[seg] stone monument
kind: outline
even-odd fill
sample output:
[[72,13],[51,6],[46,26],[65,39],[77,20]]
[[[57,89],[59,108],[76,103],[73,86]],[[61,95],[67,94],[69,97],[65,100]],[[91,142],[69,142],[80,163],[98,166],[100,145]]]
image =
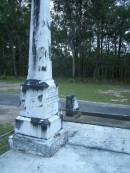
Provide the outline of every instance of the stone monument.
[[10,147],[15,150],[25,151],[23,152],[30,153],[40,155],[45,157],[49,157],[53,155],[58,149],[66,143],[68,138],[68,134],[63,129],[63,117],[60,115],[58,105],[58,88],[52,78],[52,72],[51,49],[51,34],[50,27],[51,23],[50,12],[50,0],[32,0],[31,15],[30,37],[29,58],[29,67],[27,80],[22,84],[21,101],[21,108],[20,115],[16,119],[15,134],[9,138]]
[[80,111],[78,101],[75,95],[69,95],[71,96],[67,96],[66,99],[66,116],[73,116],[78,115],[76,116],[80,115]]

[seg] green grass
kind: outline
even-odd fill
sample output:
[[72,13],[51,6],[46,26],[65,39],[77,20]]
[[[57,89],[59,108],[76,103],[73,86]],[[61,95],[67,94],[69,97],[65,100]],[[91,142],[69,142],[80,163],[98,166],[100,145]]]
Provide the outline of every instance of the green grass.
[[4,76],[0,76],[0,82],[9,83],[21,83],[27,78],[23,77],[21,77],[15,78],[17,77]]
[[[123,84],[119,83],[111,84],[104,82],[105,83],[99,82],[80,82],[76,81],[74,82],[67,80],[59,80],[59,86],[60,96],[62,97],[66,97],[67,95],[74,94],[76,95],[78,99],[82,100],[86,100],[100,102],[108,102],[113,103],[112,99],[118,99],[117,97],[110,95],[102,94],[99,92],[104,91],[112,90],[117,91],[130,90],[130,85]],[[122,93],[121,91],[121,95],[125,96],[124,97],[124,99],[128,99],[129,100],[124,103],[122,104],[130,104],[130,92],[129,93]],[[115,101],[114,103],[120,103],[119,101]]]
[[16,89],[10,88],[11,89],[1,90],[0,88],[0,92],[5,93],[18,94],[20,93],[20,89]]
[[[78,80],[67,79],[63,78],[65,79],[57,79],[59,86],[60,97],[64,97],[64,99],[67,95],[74,94],[76,95],[78,99],[83,100],[93,101],[100,102],[119,103],[126,104],[130,104],[130,85],[119,82],[99,81],[92,81],[88,80],[82,81],[78,79]],[[11,83],[21,83],[26,79],[23,77],[17,78],[6,77],[5,79],[1,79],[0,82]],[[101,91],[105,92],[111,90],[112,90],[115,92],[119,92],[123,98],[117,97],[111,94],[105,94],[101,93]],[[19,90],[18,90],[14,88],[10,88],[6,90],[3,90],[5,91],[0,90],[2,92],[15,93],[19,93]],[[121,99],[129,99],[122,102],[121,103]],[[128,90],[128,92],[123,92],[124,90]]]
[[0,124],[0,154],[4,153],[5,152],[9,149],[8,143],[8,139],[9,135],[6,136],[2,138],[1,139],[1,135],[3,135],[7,133],[12,130],[13,130],[13,127],[9,124],[3,124],[5,125]]

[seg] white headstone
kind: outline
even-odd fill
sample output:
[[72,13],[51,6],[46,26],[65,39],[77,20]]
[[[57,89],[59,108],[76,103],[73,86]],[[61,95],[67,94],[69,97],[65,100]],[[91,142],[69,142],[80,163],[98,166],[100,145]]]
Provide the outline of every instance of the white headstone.
[[[50,27],[51,29],[50,8],[50,0],[32,0],[31,17],[30,35],[29,58],[29,67],[27,80],[22,84],[21,103],[21,107],[20,116],[17,117],[16,120],[15,134],[10,138],[11,147],[14,149],[22,150],[30,153],[37,154],[45,156],[50,156],[54,154],[62,145],[66,143],[67,139],[67,133],[63,131],[62,121],[64,121],[60,115],[58,107],[58,88],[52,78],[52,72],[51,49],[51,34]],[[43,149],[39,152],[39,148]]]

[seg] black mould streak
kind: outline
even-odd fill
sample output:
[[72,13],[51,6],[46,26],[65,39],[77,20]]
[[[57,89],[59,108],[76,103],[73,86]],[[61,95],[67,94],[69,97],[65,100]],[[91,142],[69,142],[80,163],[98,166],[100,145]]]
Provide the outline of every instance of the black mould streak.
[[36,61],[36,36],[37,30],[39,26],[39,19],[40,5],[40,0],[34,0],[34,7],[33,22],[34,26],[33,37],[33,43],[32,47],[33,57],[34,63],[34,67],[35,69]]
[[60,117],[63,122],[64,117],[63,114],[60,114]]
[[36,27],[39,25],[39,19],[40,5],[40,0],[34,0],[34,23]]
[[25,101],[26,100],[22,99],[21,102],[24,103]]
[[49,22],[47,22],[47,26],[49,30],[51,30],[51,26],[50,26]]
[[23,124],[23,120],[20,120],[16,119],[16,128],[19,129],[20,129],[21,125]]
[[43,107],[43,105],[38,106],[41,107]]
[[39,62],[42,58],[43,57],[39,57]]
[[62,130],[63,128],[63,122],[64,118],[63,114],[60,114],[61,124],[62,122],[61,127]]
[[50,126],[50,121],[47,119],[41,120],[43,119],[37,118],[31,118],[31,122],[33,126],[41,126],[42,130],[47,130],[47,127]]
[[32,50],[33,54],[34,66],[35,68],[36,62],[36,50],[35,37],[35,31],[33,31],[33,41]]
[[43,19],[43,28],[45,25],[45,21]]
[[31,122],[33,126],[38,126],[40,123],[40,118],[31,118]]
[[41,126],[42,130],[47,130],[47,127],[50,126],[50,121],[47,119],[41,121]]
[[27,90],[29,90],[30,89],[38,91],[39,90],[43,90],[49,87],[49,85],[45,82],[40,81],[40,80],[31,79],[26,81],[25,81],[23,85],[22,83],[22,90],[24,94]]
[[41,95],[39,96],[38,97],[39,102],[42,102],[43,95]]
[[45,57],[47,57],[47,51],[45,51]]
[[41,69],[42,71],[46,71],[47,69],[48,68],[43,66]]

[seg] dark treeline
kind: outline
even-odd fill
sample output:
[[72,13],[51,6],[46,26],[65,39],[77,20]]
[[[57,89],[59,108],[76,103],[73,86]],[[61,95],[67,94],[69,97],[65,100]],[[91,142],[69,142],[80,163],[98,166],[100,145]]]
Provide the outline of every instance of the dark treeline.
[[[130,11],[130,4],[128,0],[122,0],[120,3],[116,0],[53,0],[52,15],[52,49],[53,71],[56,76],[61,76],[87,78],[99,79],[100,80],[104,79],[128,81],[130,78]],[[28,54],[29,27],[30,9],[30,0],[22,1],[24,0],[1,0],[0,5],[0,75],[3,76],[9,75],[20,76],[27,74]]]
[[0,63],[0,74],[1,76],[12,75],[12,76],[25,75],[26,71],[27,71],[28,57],[28,50],[29,30],[29,20],[30,14],[29,16],[30,7],[29,3],[24,4],[22,0],[0,0]]
[[54,64],[56,68],[56,74],[61,74],[70,75],[74,77],[100,79],[108,79],[127,80],[130,76],[130,58],[128,48],[130,44],[130,25],[130,6],[129,2],[125,0],[120,3],[115,0],[59,0],[54,0],[53,26],[53,44]]

